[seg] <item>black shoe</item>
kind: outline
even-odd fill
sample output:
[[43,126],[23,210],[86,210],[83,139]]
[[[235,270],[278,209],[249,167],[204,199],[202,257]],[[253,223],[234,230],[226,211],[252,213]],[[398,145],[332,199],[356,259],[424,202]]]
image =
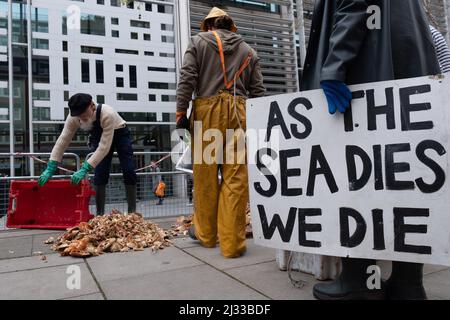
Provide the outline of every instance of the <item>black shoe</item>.
[[423,264],[402,262],[392,262],[392,272],[391,276],[386,283],[386,295],[389,300],[427,300],[427,296],[423,284]]
[[198,241],[198,239],[195,234],[195,229],[194,225],[191,225],[189,229],[188,230],[188,234],[191,239],[194,240]]
[[367,268],[371,265],[375,265],[377,261],[364,259],[358,259],[342,258],[342,272],[336,280],[330,283],[322,283],[316,284],[313,288],[313,294],[316,299],[323,300],[381,300],[385,297],[383,288],[370,290],[367,286],[367,280],[369,276],[367,273]]

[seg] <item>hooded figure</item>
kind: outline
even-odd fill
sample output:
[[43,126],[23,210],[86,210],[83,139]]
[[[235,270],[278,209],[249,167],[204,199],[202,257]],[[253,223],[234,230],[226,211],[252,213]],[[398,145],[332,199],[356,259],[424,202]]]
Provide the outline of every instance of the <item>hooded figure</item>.
[[[245,98],[262,97],[265,93],[259,61],[256,53],[242,38],[234,32],[237,28],[227,13],[214,7],[202,23],[200,33],[192,38],[184,57],[177,93],[177,128],[191,130],[192,135],[193,165],[193,176],[195,187],[194,199],[195,205],[194,223],[188,234],[206,247],[215,247],[219,236],[222,255],[229,258],[239,257],[246,251],[245,238],[246,219],[245,215],[248,198],[248,182],[245,149],[246,108]],[[211,148],[210,138],[205,137],[210,133],[214,135],[215,152],[207,152],[207,147]],[[233,130],[237,143],[237,151],[235,147],[235,141],[231,140],[227,144],[227,134],[229,129]],[[194,93],[193,109],[189,121],[186,115]],[[240,142],[244,142],[244,147],[239,150]],[[221,178],[220,183],[218,176],[220,170]],[[202,157],[205,150],[206,158]]]
[[[308,51],[301,83],[301,90],[317,89],[322,87],[327,98],[329,111],[332,115],[338,110],[343,113],[350,105],[352,94],[346,85],[438,74],[440,71],[426,17],[420,0],[316,0]],[[375,260],[342,258],[342,273],[334,282],[327,284],[317,284],[312,291],[317,299],[377,299],[387,297],[391,299],[425,299],[426,295],[422,282],[423,264],[394,262],[391,277],[382,290],[369,290],[366,284],[368,276],[367,271],[368,266],[376,264]],[[378,22],[380,28],[376,28]]]

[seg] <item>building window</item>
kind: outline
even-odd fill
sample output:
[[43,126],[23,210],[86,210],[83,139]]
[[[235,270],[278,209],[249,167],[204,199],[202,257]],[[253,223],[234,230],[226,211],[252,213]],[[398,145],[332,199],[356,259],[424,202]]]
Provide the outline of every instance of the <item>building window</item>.
[[112,30],[111,33],[112,37],[114,37],[118,38],[119,36],[119,31],[117,30]]
[[134,1],[127,1],[126,6],[127,4],[127,8],[132,9],[134,9]]
[[176,71],[175,68],[171,68],[155,67],[148,67],[148,71],[161,72],[174,72]]
[[172,90],[175,89],[175,84],[158,82],[148,82],[148,88],[151,89],[168,89]]
[[82,59],[81,62],[82,81],[84,83],[89,83],[90,81],[89,61],[88,59]]
[[38,39],[36,38],[31,40],[33,40],[33,48],[36,49],[48,50],[49,48],[49,40],[47,39]]
[[119,25],[119,18],[113,17],[111,19],[111,24],[114,25]]
[[123,70],[123,65],[117,64],[116,67],[116,72],[122,72]]
[[101,47],[85,46],[81,46],[81,51],[82,53],[97,54],[103,54],[103,48]]
[[158,5],[158,12],[161,13],[167,13],[172,14],[173,12],[173,7],[169,5]]
[[137,94],[123,93],[117,93],[117,100],[120,101],[136,101],[138,100],[138,96]]
[[145,6],[145,10],[148,11],[152,11],[152,4],[150,3],[146,3]]
[[104,5],[104,3],[105,5],[104,0],[97,0],[97,4],[102,5]]
[[87,14],[83,14],[82,13],[80,22],[81,26],[81,33],[83,34],[94,35],[98,35],[105,36],[105,17],[101,16]]
[[146,51],[144,53],[145,56],[154,56],[154,52]]
[[138,33],[134,32],[131,32],[131,39],[136,39],[137,41],[138,37]]
[[150,22],[144,21],[134,20],[130,20],[130,26],[133,27],[144,28],[149,29],[150,27]]
[[161,97],[161,101],[164,102],[174,102],[176,101],[176,97],[172,95],[162,95]]
[[136,66],[129,66],[129,72],[130,88],[137,88],[137,71]]
[[116,87],[124,87],[124,78],[120,77],[117,77],[116,80]]
[[69,83],[69,71],[68,62],[68,58],[63,58],[63,81],[64,85],[68,85]]
[[165,43],[174,43],[174,37],[170,36],[168,36],[162,35],[161,37],[161,41]]
[[33,89],[33,100],[46,101],[50,101],[50,90],[47,90]]
[[36,83],[50,83],[49,61],[49,57],[43,56],[33,56],[32,61],[32,67],[33,81]]
[[164,57],[173,58],[175,57],[175,54],[171,53],[168,53],[160,52],[160,57]]
[[39,32],[48,33],[48,11],[47,9],[39,8],[35,8],[32,12],[32,30],[36,32]]
[[103,95],[97,95],[96,101],[97,103],[101,103],[104,104],[105,102],[105,96]]
[[67,16],[64,14],[66,14],[64,11],[62,18],[62,33],[63,35],[67,35]]
[[149,94],[149,101],[156,101],[156,95],[154,94]]
[[64,101],[69,101],[70,97],[70,95],[69,91],[64,91]]
[[96,60],[96,77],[97,83],[104,83],[104,65],[102,60]]
[[120,7],[121,5],[121,0],[110,0],[110,5],[114,7]]
[[66,52],[68,51],[68,43],[67,41],[63,41],[62,44],[62,50]]
[[117,53],[124,54],[130,54],[137,55],[140,53],[136,50],[120,49],[115,49],[116,54]]
[[161,24],[161,30],[164,31],[173,31],[174,29],[173,30],[173,25],[167,24]]
[[144,40],[146,41],[150,41],[151,39],[151,35],[149,34],[144,34]]

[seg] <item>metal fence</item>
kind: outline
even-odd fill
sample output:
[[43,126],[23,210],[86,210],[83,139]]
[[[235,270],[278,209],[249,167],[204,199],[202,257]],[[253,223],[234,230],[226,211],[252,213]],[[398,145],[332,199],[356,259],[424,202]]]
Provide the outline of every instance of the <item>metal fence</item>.
[[[193,194],[192,178],[189,174],[182,172],[173,170],[156,172],[150,168],[145,171],[141,171],[137,173],[137,212],[142,214],[146,218],[155,218],[179,216],[192,214],[193,210],[192,198]],[[115,156],[113,161],[112,170],[107,188],[105,213],[109,213],[112,209],[116,209],[122,212],[127,212],[127,205],[123,180],[122,175],[119,171],[118,161]],[[26,180],[37,179],[39,176],[20,176],[18,177],[0,177],[0,230],[5,230],[9,196],[9,189],[11,181],[16,180]],[[136,152],[135,157],[136,157],[137,167],[141,167],[145,164],[150,164],[150,161],[156,161],[169,153],[157,152]],[[166,184],[165,195],[161,202],[154,194],[154,190],[161,179]],[[90,210],[93,215],[96,212],[95,203],[95,197],[91,197]],[[68,179],[71,175],[57,175],[53,179]],[[49,157],[48,153],[34,153],[33,156],[40,157]],[[13,157],[29,157],[31,154],[14,154]],[[162,168],[173,168],[172,164],[166,163]],[[0,154],[0,158],[5,157],[9,158],[12,154]],[[76,161],[76,170],[80,167],[79,157]],[[63,157],[73,157],[74,154],[66,153]],[[93,173],[89,177],[91,183],[93,180]],[[43,170],[45,166],[44,164],[40,169]],[[38,170],[37,175],[42,171]]]

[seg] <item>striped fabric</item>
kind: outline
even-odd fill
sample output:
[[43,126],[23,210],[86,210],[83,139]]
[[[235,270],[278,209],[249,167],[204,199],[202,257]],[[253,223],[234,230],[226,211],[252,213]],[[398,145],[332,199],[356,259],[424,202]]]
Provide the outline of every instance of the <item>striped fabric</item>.
[[431,33],[435,44],[436,52],[439,63],[441,68],[441,72],[443,73],[450,72],[450,51],[445,39],[439,31],[432,26],[430,26]]

